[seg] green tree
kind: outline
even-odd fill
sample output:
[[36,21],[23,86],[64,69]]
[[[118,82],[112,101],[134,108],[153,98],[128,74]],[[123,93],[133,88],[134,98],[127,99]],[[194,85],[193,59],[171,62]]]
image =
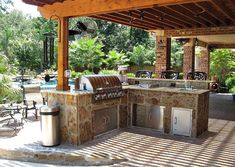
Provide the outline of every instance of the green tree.
[[102,51],[103,44],[98,41],[97,38],[90,39],[88,38],[79,38],[81,39],[77,41],[73,41],[70,45],[69,54],[70,54],[69,59],[69,63],[72,69],[74,70],[78,67],[93,70],[91,71],[96,72],[95,69],[101,67],[103,60],[104,53]]
[[180,43],[177,43],[175,39],[172,39],[171,44],[171,68],[176,69],[174,70],[182,71],[183,61],[183,49],[182,45],[178,44]]
[[129,60],[125,54],[123,53],[118,53],[117,51],[113,50],[109,51],[109,52],[106,59],[104,61],[106,65],[107,68],[108,66],[108,69],[117,69],[118,64],[122,65],[127,64],[128,64]]
[[144,46],[140,45],[139,45],[135,47],[134,47],[132,52],[130,52],[128,53],[131,63],[133,63],[133,64],[138,66],[139,68],[143,68],[145,64],[146,60],[145,53],[146,55],[146,50]]
[[221,84],[225,84],[225,80],[231,75],[232,70],[234,70],[235,68],[235,58],[231,51],[232,50],[226,49],[217,49],[211,53],[210,56],[210,72],[211,76],[215,75],[218,80]]

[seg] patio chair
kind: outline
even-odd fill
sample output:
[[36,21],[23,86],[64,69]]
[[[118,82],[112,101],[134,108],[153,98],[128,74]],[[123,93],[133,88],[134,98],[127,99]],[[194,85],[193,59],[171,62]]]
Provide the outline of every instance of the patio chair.
[[29,117],[28,116],[28,112],[29,110],[33,110],[34,112],[35,118],[38,119],[38,114],[37,113],[38,109],[36,105],[38,103],[36,101],[32,100],[26,100],[26,98],[23,102],[23,103],[25,106],[25,118]]
[[206,80],[207,78],[207,74],[204,72],[198,71],[194,71],[196,72],[191,72],[187,73],[187,79],[194,80]]
[[152,78],[152,71],[146,70],[138,70],[136,73],[135,77],[140,78]]
[[165,70],[167,71],[162,71],[161,74],[161,78],[166,79],[175,79],[173,80],[179,79],[179,72],[171,70]]

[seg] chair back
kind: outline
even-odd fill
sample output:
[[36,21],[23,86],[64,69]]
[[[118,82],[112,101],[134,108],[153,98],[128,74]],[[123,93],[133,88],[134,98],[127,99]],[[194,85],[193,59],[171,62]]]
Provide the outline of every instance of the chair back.
[[138,70],[136,73],[135,77],[140,78],[152,78],[152,71],[146,70]]
[[196,72],[189,72],[187,75],[187,79],[194,80],[206,80],[207,78],[207,74],[204,72],[198,71],[194,71]]
[[175,79],[173,80],[179,79],[179,72],[171,70],[165,70],[167,71],[162,71],[161,74],[161,78],[166,79]]

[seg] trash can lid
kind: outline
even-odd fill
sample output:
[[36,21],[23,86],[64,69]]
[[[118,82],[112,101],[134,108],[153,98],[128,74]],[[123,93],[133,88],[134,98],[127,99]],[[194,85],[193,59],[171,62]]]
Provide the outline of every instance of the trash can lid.
[[50,106],[45,105],[40,108],[41,112],[58,112],[60,110],[60,106],[56,105]]

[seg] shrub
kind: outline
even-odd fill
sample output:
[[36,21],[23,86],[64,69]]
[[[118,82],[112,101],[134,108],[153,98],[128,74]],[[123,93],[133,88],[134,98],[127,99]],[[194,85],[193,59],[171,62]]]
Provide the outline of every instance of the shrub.
[[23,98],[22,91],[18,89],[12,87],[12,84],[10,83],[10,79],[7,77],[3,75],[0,75],[0,95],[1,93],[0,99],[0,103],[12,102],[16,102],[18,103],[22,102]]
[[118,71],[112,70],[102,70],[98,73],[101,74],[105,75],[114,74],[118,74]]

